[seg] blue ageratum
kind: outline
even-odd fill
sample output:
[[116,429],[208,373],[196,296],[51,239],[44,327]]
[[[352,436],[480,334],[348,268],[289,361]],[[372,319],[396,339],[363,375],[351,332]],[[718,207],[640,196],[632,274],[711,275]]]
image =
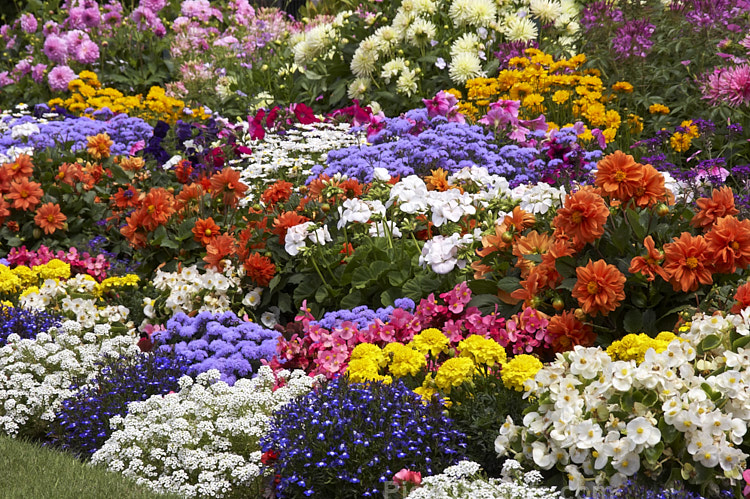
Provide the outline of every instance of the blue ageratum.
[[242,320],[232,311],[221,313],[202,312],[191,318],[183,313],[178,313],[167,322],[166,330],[154,333],[153,340],[157,346],[157,352],[163,353],[172,352],[185,358],[190,364],[187,374],[194,376],[212,369],[217,369],[221,374],[221,380],[230,385],[234,384],[238,378],[251,376],[261,364],[261,360],[270,360],[276,352],[277,339],[281,335],[277,331],[266,329],[256,323]]
[[464,458],[466,445],[465,435],[454,428],[453,421],[446,416],[440,403],[424,404],[421,398],[399,380],[392,383],[350,384],[344,376],[331,382],[324,387],[290,403],[274,414],[270,432],[261,441],[262,450],[271,458],[269,462],[276,480],[277,497],[285,498],[324,497],[330,499],[356,497],[382,497],[385,482],[391,481],[394,474],[404,468],[420,472],[425,476],[436,474]]

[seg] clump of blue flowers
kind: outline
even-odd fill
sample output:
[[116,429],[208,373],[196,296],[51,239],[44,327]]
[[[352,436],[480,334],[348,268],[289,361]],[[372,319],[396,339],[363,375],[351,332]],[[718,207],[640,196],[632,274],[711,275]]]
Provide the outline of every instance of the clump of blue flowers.
[[234,313],[229,311],[224,313],[202,312],[192,317],[180,312],[167,321],[166,330],[155,332],[152,339],[157,346],[157,352],[162,353],[173,352],[186,358],[190,365],[187,374],[194,376],[212,369],[220,370],[221,380],[232,386],[240,377],[249,377],[260,365],[262,359],[270,360],[276,352],[277,339],[281,334],[276,331],[267,329],[255,323],[242,320]]
[[391,481],[395,473],[405,468],[426,476],[435,474],[463,459],[466,446],[464,434],[456,430],[438,402],[425,405],[420,397],[399,380],[392,383],[349,384],[347,377],[340,377],[321,388],[293,401],[274,414],[270,431],[261,442],[262,451],[273,456],[271,463],[276,480],[276,491],[279,498],[325,497],[330,499],[356,497],[382,497],[385,482]]
[[[344,309],[325,313],[323,317],[317,321],[311,321],[311,325],[319,325],[325,329],[332,330],[341,327],[343,322],[351,322],[357,325],[358,329],[366,329],[377,320],[384,322],[388,322],[395,307],[390,306],[373,310],[364,305],[348,310]],[[406,297],[409,302],[404,302],[402,298],[400,303],[405,304],[411,303],[412,311],[414,307],[414,302]]]
[[[681,487],[677,488],[666,488],[657,484],[644,484],[637,481],[629,480],[618,488],[611,487],[591,495],[586,495],[583,499],[704,499],[704,496],[695,492],[688,491]],[[712,497],[726,498],[727,499],[734,497],[734,494],[728,490],[722,490],[718,496],[712,495]]]
[[89,381],[71,385],[70,389],[75,391],[74,395],[62,401],[61,406],[50,426],[48,436],[50,444],[84,457],[90,456],[104,444],[111,434],[110,419],[115,416],[125,416],[127,412],[127,403],[134,401],[143,401],[154,395],[162,395],[179,390],[178,380],[185,374],[188,366],[184,359],[173,356],[169,357],[142,353],[134,357],[105,357],[99,362],[97,374]]
[[8,336],[12,334],[17,334],[23,339],[35,339],[38,333],[46,332],[52,327],[61,327],[61,316],[43,311],[39,310],[30,310],[4,305],[0,305],[0,348],[6,344]]

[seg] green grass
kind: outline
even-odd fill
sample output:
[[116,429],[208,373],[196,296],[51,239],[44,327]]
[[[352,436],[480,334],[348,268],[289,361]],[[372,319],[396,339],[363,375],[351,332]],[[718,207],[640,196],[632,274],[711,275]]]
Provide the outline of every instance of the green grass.
[[108,498],[125,499],[176,499],[178,496],[156,494],[143,487],[138,486],[124,476],[84,464],[73,456],[62,452],[44,448],[37,444],[0,435],[0,499],[104,499]]

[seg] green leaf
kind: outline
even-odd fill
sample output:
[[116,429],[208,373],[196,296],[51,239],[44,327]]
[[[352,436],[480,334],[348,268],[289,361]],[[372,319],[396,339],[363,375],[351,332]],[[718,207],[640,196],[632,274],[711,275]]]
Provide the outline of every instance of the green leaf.
[[575,260],[570,256],[566,256],[555,259],[555,266],[557,271],[563,278],[567,278],[576,275],[576,268],[577,268]]
[[314,297],[315,295],[315,300],[317,303],[321,303],[325,301],[325,299],[330,295],[329,290],[327,286],[320,286],[316,291]]
[[341,300],[340,305],[342,309],[351,309],[356,307],[363,303],[363,297],[361,291],[354,290],[349,294],[347,295]]
[[644,449],[642,454],[648,463],[656,463],[662,455],[664,448],[664,444],[661,440],[653,447],[648,448]]
[[641,241],[645,238],[646,234],[646,229],[641,223],[639,214],[635,210],[631,209],[626,209],[626,215],[627,219],[630,224],[632,229],[639,241]]
[[497,288],[504,291],[509,292],[509,293],[516,290],[520,288],[520,279],[511,276],[507,276],[500,279],[497,283]]
[[637,309],[631,309],[625,314],[624,318],[623,323],[625,330],[629,333],[636,333],[641,332],[643,325],[643,317],[641,311]]
[[660,431],[662,436],[662,440],[668,444],[670,444],[679,436],[680,432],[673,425],[666,423],[663,417],[660,417],[658,424],[658,427]]
[[480,279],[478,280],[473,280],[466,283],[474,295],[483,294],[489,294],[493,295],[497,293],[498,287],[496,283],[489,280]]
[[557,289],[562,289],[570,291],[572,291],[574,287],[577,282],[577,278],[573,277],[568,277],[563,280],[560,285],[558,285]]
[[615,229],[612,234],[612,243],[621,253],[625,253],[626,249],[627,249],[631,239],[631,232],[624,223],[621,227]]
[[740,348],[744,348],[749,342],[750,344],[750,336],[744,336],[739,338],[732,343],[732,350],[735,351],[739,349]]
[[708,351],[715,349],[721,345],[721,339],[718,335],[710,334],[703,339],[698,345],[696,349],[697,353],[699,356]]

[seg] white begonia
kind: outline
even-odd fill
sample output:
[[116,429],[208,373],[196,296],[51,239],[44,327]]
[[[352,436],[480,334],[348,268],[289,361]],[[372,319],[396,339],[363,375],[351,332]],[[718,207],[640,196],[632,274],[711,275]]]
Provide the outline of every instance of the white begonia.
[[482,70],[481,61],[477,55],[469,53],[460,53],[451,59],[449,66],[449,76],[454,83],[463,84],[468,80],[474,78],[485,77],[486,73]]
[[661,431],[653,425],[649,420],[644,417],[637,417],[628,423],[626,429],[628,438],[638,446],[645,446],[652,447],[658,444],[661,439]]
[[169,492],[192,497],[200,496],[223,497],[230,494],[251,496],[261,486],[261,452],[256,442],[270,430],[272,414],[294,398],[309,392],[316,380],[302,371],[273,373],[269,367],[261,366],[255,379],[239,379],[232,388],[219,380],[220,373],[215,369],[199,375],[194,383],[187,375],[179,380],[180,392],[162,396],[155,396],[143,402],[130,403],[127,416],[112,418],[111,424],[115,432],[92,457],[92,463],[105,465],[110,470],[117,471],[158,492]]
[[308,229],[315,224],[312,222],[306,222],[291,227],[288,229],[284,240],[285,244],[285,249],[288,254],[292,256],[296,256],[302,248],[306,247],[306,240],[308,237]]
[[391,80],[398,77],[401,72],[407,68],[404,58],[397,57],[389,61],[384,64],[381,71],[380,76],[387,84],[391,82]]
[[455,233],[448,237],[439,235],[425,242],[422,252],[419,258],[419,264],[425,267],[429,265],[432,270],[438,274],[446,274],[450,272],[458,265],[460,269],[466,264],[465,260],[458,260],[458,250],[470,245],[476,240],[475,236],[471,234],[467,234],[463,236]]

